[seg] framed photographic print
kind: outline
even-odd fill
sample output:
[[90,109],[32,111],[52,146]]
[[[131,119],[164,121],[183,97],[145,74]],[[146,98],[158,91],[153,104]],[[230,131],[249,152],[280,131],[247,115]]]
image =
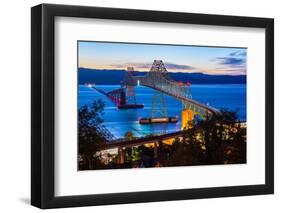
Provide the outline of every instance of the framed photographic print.
[[274,33],[274,20],[269,18],[245,17],[107,8],[42,4],[31,8],[32,69],[32,84],[31,197],[31,204],[41,208],[51,208],[145,202],[267,194],[271,194],[274,190]]

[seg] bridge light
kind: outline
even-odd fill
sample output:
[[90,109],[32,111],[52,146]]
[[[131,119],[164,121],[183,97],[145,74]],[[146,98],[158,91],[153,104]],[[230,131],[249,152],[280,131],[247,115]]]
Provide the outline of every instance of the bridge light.
[[181,81],[179,82],[178,83],[179,86],[183,86],[183,82]]

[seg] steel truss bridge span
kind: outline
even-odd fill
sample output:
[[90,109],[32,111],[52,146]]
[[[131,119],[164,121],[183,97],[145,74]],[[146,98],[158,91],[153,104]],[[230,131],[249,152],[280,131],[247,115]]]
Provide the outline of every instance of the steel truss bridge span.
[[206,119],[208,115],[217,114],[221,112],[215,108],[199,102],[195,100],[190,98],[190,95],[188,91],[188,87],[185,85],[175,81],[168,76],[167,71],[162,60],[154,60],[154,61],[150,70],[145,76],[131,76],[130,78],[126,78],[127,82],[123,82],[127,85],[134,86],[140,85],[148,87],[165,94],[175,98],[183,103],[184,109],[189,109],[193,111],[195,115],[198,115]]
[[[215,108],[192,99],[190,92],[190,84],[186,85],[181,82],[178,82],[170,78],[162,60],[154,60],[154,61],[150,70],[146,75],[142,76],[134,76],[134,71],[133,67],[128,67],[126,75],[124,81],[122,81],[121,88],[109,92],[105,92],[93,86],[92,88],[102,93],[111,99],[118,107],[123,105],[132,106],[137,106],[136,101],[135,86],[140,85],[153,89],[155,93],[152,97],[152,111],[151,118],[167,118],[167,114],[166,110],[165,101],[163,94],[168,95],[182,102],[183,109],[182,110],[182,130],[186,128],[193,128],[194,115],[198,116],[202,119],[207,119],[213,115],[221,114],[219,110]],[[110,146],[115,146],[119,143],[123,143],[126,141],[124,139],[120,140],[114,140],[112,136],[106,132],[106,137],[104,137],[107,142],[114,141],[118,143],[113,145]],[[153,138],[145,138],[145,140],[139,143],[147,143],[147,141],[155,139]],[[177,131],[176,135],[180,135],[182,133]],[[170,134],[166,136],[176,136],[172,134]],[[113,140],[109,140],[109,138],[113,139]]]

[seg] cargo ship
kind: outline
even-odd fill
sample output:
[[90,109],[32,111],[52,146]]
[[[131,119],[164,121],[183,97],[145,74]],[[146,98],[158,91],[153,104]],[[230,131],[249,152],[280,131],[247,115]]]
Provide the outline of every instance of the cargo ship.
[[160,123],[176,123],[178,121],[178,117],[156,117],[154,118],[141,118],[139,121],[140,124],[145,124]]
[[119,108],[117,109],[133,109],[140,108],[144,108],[144,105],[142,104],[124,104],[116,106]]

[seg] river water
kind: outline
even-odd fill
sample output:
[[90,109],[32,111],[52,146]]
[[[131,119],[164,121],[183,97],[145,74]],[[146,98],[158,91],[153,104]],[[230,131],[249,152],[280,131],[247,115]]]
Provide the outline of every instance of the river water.
[[[146,87],[140,86],[135,87],[136,96],[138,104],[144,104],[144,109],[131,109],[121,110],[117,108],[113,102],[104,95],[95,90],[83,85],[78,85],[78,108],[86,104],[90,104],[92,101],[100,99],[105,102],[104,114],[103,117],[104,121],[103,125],[117,138],[123,138],[126,132],[131,131],[135,136],[139,137],[151,134],[160,134],[179,131],[181,127],[181,120],[180,118],[182,106],[181,102],[169,96],[165,95],[166,109],[169,117],[178,116],[179,118],[178,123],[161,124],[140,125],[138,121],[140,118],[149,117],[151,116],[152,106],[152,96],[155,92],[154,90]],[[201,85],[197,85],[191,85],[191,90],[192,98],[202,103],[207,104],[218,109],[223,108],[227,108],[233,110],[239,109],[238,114],[240,121],[246,121],[246,84],[207,84]],[[108,92],[121,87],[119,85],[96,85],[97,88]]]

